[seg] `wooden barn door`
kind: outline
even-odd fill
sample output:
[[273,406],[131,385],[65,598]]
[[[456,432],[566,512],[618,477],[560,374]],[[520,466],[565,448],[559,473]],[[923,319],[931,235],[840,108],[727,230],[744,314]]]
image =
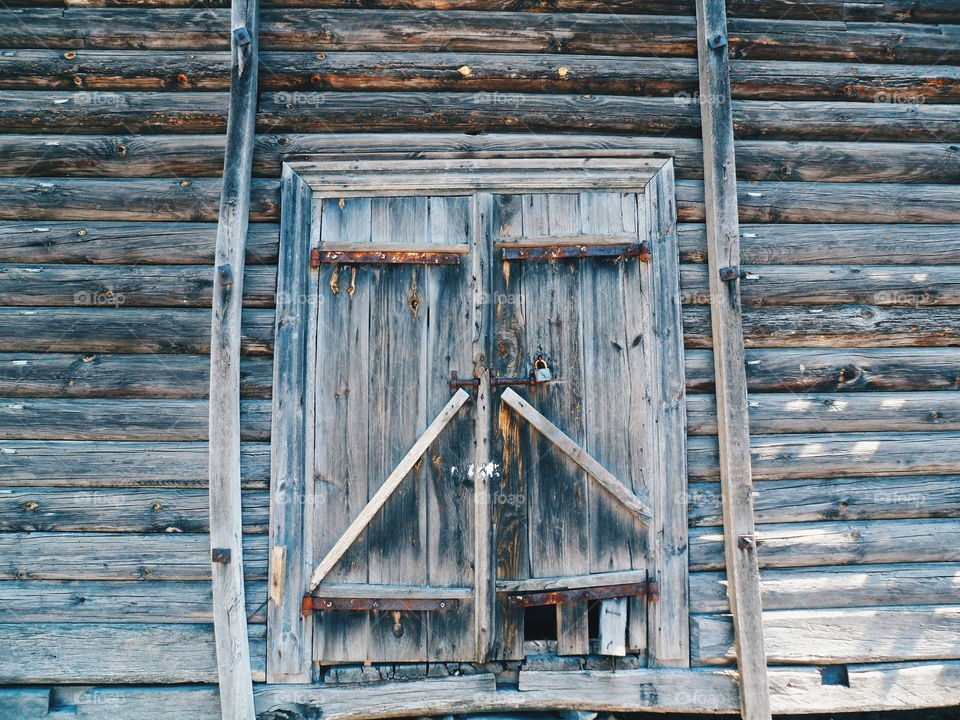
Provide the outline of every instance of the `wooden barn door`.
[[[272,624],[272,663],[302,668],[307,654],[314,664],[460,662],[521,658],[532,652],[649,656],[651,665],[683,666],[688,662],[683,359],[671,165],[664,160],[652,171],[645,160],[539,160],[379,161],[309,165],[323,191],[302,214],[287,213],[292,234],[298,217],[310,218],[311,333],[301,341],[303,364],[306,423],[297,424],[295,391],[284,392],[289,410],[275,424],[273,452],[280,461],[301,443],[307,448],[304,497],[287,500],[303,525],[271,523],[271,607],[288,625]],[[292,343],[299,301],[279,293],[278,341]],[[274,477],[274,502],[300,477],[293,466]],[[279,365],[277,387],[296,389],[296,364]],[[286,613],[285,581],[304,603],[296,619]],[[303,536],[304,559],[282,564],[297,542],[295,530]],[[297,642],[296,621],[312,629],[312,643]]]
[[[524,656],[524,640],[556,639],[557,653],[621,655],[646,649],[647,559],[649,522],[621,500],[648,494],[644,470],[653,451],[649,424],[651,332],[643,323],[647,298],[641,279],[639,249],[643,207],[635,193],[581,192],[494,196],[494,254],[501,260],[492,267],[492,293],[496,301],[492,332],[493,383],[500,401],[493,423],[494,456],[502,464],[493,498],[497,592],[495,657],[507,659]],[[616,496],[597,481],[616,483],[630,492]],[[539,368],[543,382],[525,382]]]
[[[449,381],[451,367],[471,368],[470,262],[460,262],[472,240],[472,197],[325,198],[319,210],[320,271],[315,382],[315,432],[316,522],[314,558],[325,557],[451,397]],[[441,431],[342,556],[314,593],[336,609],[318,611],[314,624],[314,659],[320,663],[473,660],[473,496],[468,475],[474,426],[471,403],[453,410]]]

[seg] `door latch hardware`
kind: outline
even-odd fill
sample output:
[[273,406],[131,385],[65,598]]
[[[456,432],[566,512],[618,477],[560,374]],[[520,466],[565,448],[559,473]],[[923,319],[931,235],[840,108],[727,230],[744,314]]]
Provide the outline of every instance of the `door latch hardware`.
[[308,615],[311,611],[428,611],[443,612],[457,609],[460,601],[454,598],[364,598],[326,597],[307,594],[302,599],[302,615]]
[[512,608],[548,605],[623,597],[647,595],[648,599],[653,600],[659,597],[659,589],[657,581],[650,579],[637,583],[601,586],[519,594],[508,594],[507,599],[507,605]]
[[480,382],[479,378],[474,377],[469,379],[459,379],[458,373],[452,370],[450,380],[450,388],[453,393],[460,388],[475,388],[479,387]]

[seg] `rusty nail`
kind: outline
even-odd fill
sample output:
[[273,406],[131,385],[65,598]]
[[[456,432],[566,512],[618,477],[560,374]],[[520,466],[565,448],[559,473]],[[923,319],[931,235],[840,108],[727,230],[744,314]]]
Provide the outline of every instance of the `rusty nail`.
[[727,266],[719,269],[719,275],[721,280],[727,282],[732,281],[739,278],[740,275],[739,266]]
[[738,545],[739,549],[743,550],[747,550],[754,549],[756,545],[754,536],[750,535],[741,535],[738,540]]
[[225,564],[231,562],[231,550],[228,548],[213,548],[211,552],[211,558],[212,562]]

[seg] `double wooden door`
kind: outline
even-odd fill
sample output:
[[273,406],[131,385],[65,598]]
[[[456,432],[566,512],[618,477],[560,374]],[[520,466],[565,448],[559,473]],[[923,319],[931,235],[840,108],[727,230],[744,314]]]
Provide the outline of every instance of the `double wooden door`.
[[[551,578],[550,588],[563,588],[563,577],[632,570],[646,578],[648,527],[562,450],[501,399],[502,391],[517,393],[629,489],[646,496],[643,469],[650,447],[645,419],[648,342],[639,318],[643,297],[639,269],[638,199],[635,193],[583,192],[487,196],[493,239],[474,231],[476,196],[327,199],[323,211],[320,248],[341,247],[340,243],[460,245],[453,264],[427,250],[420,263],[342,262],[329,254],[321,267],[317,339],[315,456],[319,514],[316,556],[326,554],[458,386],[470,389],[473,400],[462,407],[324,580],[325,584],[389,585],[394,593],[423,598],[426,589],[455,608],[320,612],[316,626],[316,656],[323,662],[359,661],[476,660],[475,594],[463,598],[463,590],[492,580],[491,647],[494,657],[522,657],[525,619],[536,614],[507,602],[533,579]],[[589,600],[557,604],[555,636],[561,653],[588,653],[591,630]],[[625,615],[615,648],[641,650],[646,642],[646,595],[631,595],[629,600],[600,603],[602,611]],[[519,257],[571,249],[585,255],[551,260]],[[486,548],[474,524],[488,516],[492,540]],[[484,475],[488,498],[474,492],[477,475]],[[482,385],[489,409],[482,418],[478,403]],[[477,567],[492,568],[490,579],[477,576]],[[477,552],[491,553],[491,561],[478,563]]]
[[[309,581],[303,611],[312,615],[312,660],[318,663],[472,661],[522,658],[527,651],[642,656],[656,639],[663,602],[685,603],[685,592],[660,593],[663,535],[664,456],[675,456],[657,426],[664,398],[663,344],[678,341],[658,331],[657,296],[664,293],[650,261],[673,243],[672,220],[639,186],[635,188],[558,187],[510,186],[506,179],[492,188],[445,189],[423,194],[328,194],[314,199],[312,237],[316,295],[306,376],[309,467],[312,529],[308,554],[319,565]],[[681,491],[686,478],[673,477]]]

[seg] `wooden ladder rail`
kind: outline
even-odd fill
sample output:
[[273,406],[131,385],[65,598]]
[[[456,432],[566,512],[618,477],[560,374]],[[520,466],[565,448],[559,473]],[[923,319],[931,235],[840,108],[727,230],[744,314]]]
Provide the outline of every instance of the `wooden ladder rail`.
[[739,228],[725,5],[724,0],[696,0],[699,81],[702,128],[708,260],[711,307],[725,555],[729,599],[733,619],[742,717],[746,720],[768,720],[771,716],[762,622],[762,611],[753,509],[749,422],[739,282]]
[[257,98],[258,0],[231,0],[231,80],[224,169],[217,232],[212,313],[209,412],[209,500],[213,613],[221,712],[223,720],[255,720],[255,715],[243,576],[240,471],[240,371],[241,315],[245,248],[248,223]]

